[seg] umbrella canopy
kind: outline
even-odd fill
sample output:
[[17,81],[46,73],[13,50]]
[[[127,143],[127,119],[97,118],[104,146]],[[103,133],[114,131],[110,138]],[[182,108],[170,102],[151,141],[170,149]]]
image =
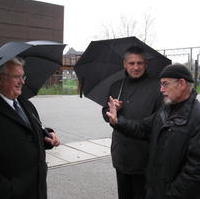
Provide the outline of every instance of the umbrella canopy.
[[27,78],[24,85],[22,93],[23,97],[28,98],[35,96],[39,90],[45,82],[62,64],[62,60],[63,50],[65,45],[60,43],[49,41],[32,41],[28,42],[10,42],[3,45],[0,49],[0,67],[6,62],[11,59],[17,56],[22,58],[25,60],[25,64],[24,68]]
[[124,38],[106,40],[96,41],[92,41],[81,57],[77,63],[74,68],[80,83],[81,89],[85,96],[99,104],[103,106],[106,104],[110,86],[113,82],[118,80],[124,77],[123,61],[123,57],[124,53],[129,47],[134,46],[138,46],[143,48],[145,52],[146,56],[148,60],[148,68],[147,70],[150,75],[157,78],[163,67],[171,63],[171,60],[170,60],[146,44],[135,37],[128,37]]

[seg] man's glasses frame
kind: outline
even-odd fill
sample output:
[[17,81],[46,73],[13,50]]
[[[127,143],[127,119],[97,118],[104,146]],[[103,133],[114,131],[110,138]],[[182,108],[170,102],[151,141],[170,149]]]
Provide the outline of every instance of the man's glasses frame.
[[17,80],[21,80],[25,81],[27,78],[27,76],[25,75],[13,75],[6,73],[2,73],[2,74],[7,76],[13,79]]
[[168,88],[172,83],[175,83],[179,81],[179,79],[175,79],[177,80],[167,81],[160,82],[160,87],[164,88]]

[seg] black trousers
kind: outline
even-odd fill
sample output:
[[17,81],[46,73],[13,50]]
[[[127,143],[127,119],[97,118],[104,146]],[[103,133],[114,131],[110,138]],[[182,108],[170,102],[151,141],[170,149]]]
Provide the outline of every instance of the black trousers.
[[144,175],[134,174],[126,174],[122,173],[117,170],[116,171],[117,176],[118,194],[118,198],[121,199],[144,199],[145,195],[145,177]]

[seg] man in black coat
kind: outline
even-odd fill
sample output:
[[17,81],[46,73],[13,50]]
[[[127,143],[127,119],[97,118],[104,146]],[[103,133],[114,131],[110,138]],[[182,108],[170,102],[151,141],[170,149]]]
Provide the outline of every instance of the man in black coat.
[[[147,61],[145,57],[145,53],[142,48],[135,46],[130,48],[125,52],[123,64],[125,69],[126,77],[123,79],[116,82],[112,85],[110,90],[110,94],[114,99],[115,104],[119,110],[118,114],[125,117],[129,119],[141,119],[150,115],[156,111],[160,107],[161,101],[161,96],[159,90],[159,80],[154,79],[150,78],[146,71],[147,65]],[[119,199],[138,199],[143,198],[144,194],[144,190],[145,180],[144,174],[147,163],[148,153],[148,145],[146,141],[136,140],[131,139],[127,137],[122,134],[116,133],[117,129],[114,129],[112,136],[111,154],[112,156],[113,165],[116,170],[117,177],[118,193]],[[108,110],[108,105],[102,109],[104,118],[108,123],[108,117],[105,115]]]
[[148,139],[150,142],[150,152],[147,174],[147,190],[146,199],[200,199],[200,114],[200,104],[196,98],[196,93],[193,89],[192,81],[193,82],[191,73],[182,65],[178,64],[170,65],[163,70],[161,74],[161,78],[160,82],[161,86],[160,90],[164,97],[164,104],[158,112],[147,118],[141,121],[133,120],[128,120],[120,116],[117,118],[117,110],[114,103],[114,100],[111,98],[109,103],[110,107],[110,111],[106,113],[110,117],[110,122],[115,129],[127,136],[142,139]]
[[47,199],[47,193],[46,182],[47,166],[45,160],[45,148],[51,148],[54,146],[58,146],[60,142],[57,136],[54,132],[49,133],[49,137],[45,137],[44,132],[39,122],[39,117],[35,108],[31,102],[20,97],[25,79],[23,65],[24,65],[24,61],[18,58],[13,58],[0,67],[0,133],[1,137],[0,152],[0,199]]

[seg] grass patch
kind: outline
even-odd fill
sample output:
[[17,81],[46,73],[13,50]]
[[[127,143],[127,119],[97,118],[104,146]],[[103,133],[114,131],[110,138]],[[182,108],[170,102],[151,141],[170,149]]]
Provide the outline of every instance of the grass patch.
[[200,92],[200,86],[197,86],[196,90],[199,95]]
[[77,95],[78,93],[78,89],[76,88],[69,88],[71,87],[67,88],[66,86],[64,89],[62,85],[54,85],[51,87],[47,87],[49,88],[43,87],[39,90],[38,95]]

